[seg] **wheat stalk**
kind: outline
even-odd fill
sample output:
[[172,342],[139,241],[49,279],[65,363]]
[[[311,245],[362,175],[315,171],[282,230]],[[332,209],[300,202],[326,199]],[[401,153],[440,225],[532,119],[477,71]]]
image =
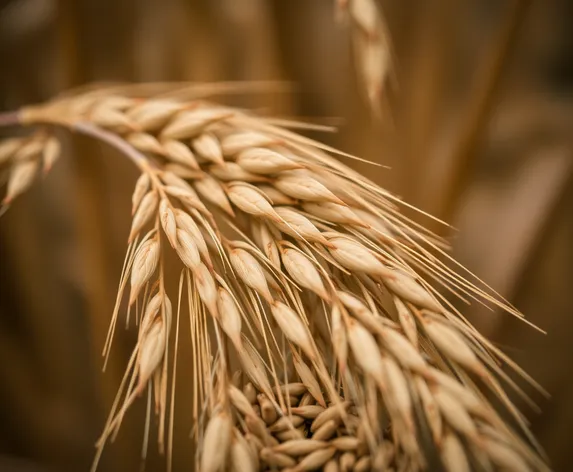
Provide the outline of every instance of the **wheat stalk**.
[[391,77],[392,71],[392,49],[389,31],[381,10],[378,6],[376,0],[335,0],[336,10],[336,15],[340,21],[345,23],[349,26],[357,72],[363,88],[366,100],[371,110],[377,117],[381,117],[381,104],[384,89]]
[[[545,459],[528,430],[525,421],[508,398],[502,384],[522,392],[500,367],[505,363],[531,381],[509,358],[481,336],[435,287],[439,287],[465,298],[496,305],[523,319],[520,313],[466,270],[461,276],[445,262],[444,242],[399,213],[403,202],[332,157],[332,153],[351,157],[289,130],[306,125],[260,117],[203,100],[204,85],[193,99],[193,87],[163,84],[159,92],[152,86],[114,86],[77,91],[47,103],[0,116],[0,125],[34,126],[39,130],[25,138],[9,139],[0,144],[0,166],[9,175],[4,208],[31,185],[40,167],[49,170],[60,155],[55,126],[91,136],[120,150],[142,171],[133,194],[133,218],[118,294],[103,354],[108,359],[123,298],[137,317],[138,340],[97,448],[94,471],[105,444],[118,433],[126,410],[141,395],[148,394],[148,423],[152,398],[159,421],[158,442],[160,451],[166,450],[170,469],[180,315],[189,315],[193,356],[184,373],[194,377],[194,396],[191,407],[197,469],[206,472],[225,470],[423,470],[441,462],[446,470],[548,470]],[[176,299],[164,287],[163,252],[173,250],[183,266]],[[492,394],[510,419],[505,422],[485,397]],[[242,371],[231,374],[231,358],[239,359]],[[174,369],[169,371],[169,356],[174,358]]]

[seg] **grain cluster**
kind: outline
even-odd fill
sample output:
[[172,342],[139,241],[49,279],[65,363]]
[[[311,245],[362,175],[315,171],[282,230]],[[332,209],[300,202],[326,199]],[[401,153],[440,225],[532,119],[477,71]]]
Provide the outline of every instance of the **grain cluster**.
[[[192,410],[197,469],[205,472],[275,470],[307,471],[434,470],[441,464],[449,472],[472,470],[548,470],[522,416],[511,403],[505,388],[519,389],[503,370],[504,363],[522,373],[502,352],[481,336],[445,298],[446,292],[503,308],[517,317],[523,316],[484,284],[449,261],[444,241],[407,219],[400,211],[403,202],[339,161],[334,154],[350,157],[293,131],[304,124],[258,116],[193,96],[193,89],[119,86],[78,92],[19,112],[19,124],[36,126],[39,131],[29,137],[8,140],[0,144],[0,166],[9,175],[4,206],[29,187],[41,167],[48,171],[60,153],[53,129],[61,127],[96,138],[122,151],[142,171],[133,191],[132,220],[126,257],[104,354],[108,358],[120,314],[135,315],[138,337],[126,373],[97,447],[95,466],[105,444],[117,434],[128,407],[142,395],[154,401],[159,449],[171,457],[173,415],[182,408]],[[179,293],[169,294],[165,286],[163,259],[169,250],[181,261]],[[178,358],[180,317],[189,317],[192,358]],[[176,375],[193,376],[194,398],[174,400]],[[487,399],[496,398],[494,409]]]

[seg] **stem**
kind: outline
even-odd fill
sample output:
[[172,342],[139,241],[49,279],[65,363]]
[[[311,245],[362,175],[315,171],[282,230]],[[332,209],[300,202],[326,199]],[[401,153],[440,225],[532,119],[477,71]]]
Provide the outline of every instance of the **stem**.
[[[149,172],[152,165],[146,157],[121,137],[114,133],[101,128],[88,122],[77,122],[66,128],[81,134],[93,137],[114,147],[127,157],[143,172]],[[20,122],[20,111],[0,112],[0,127],[19,126],[26,126],[29,124]],[[29,123],[30,125],[35,124],[46,124],[66,127],[64,124],[55,122],[49,122],[42,123]]]
[[118,135],[87,122],[77,122],[72,125],[71,129],[81,134],[93,137],[114,147],[127,157],[139,168],[144,172],[149,172],[151,166],[148,159],[140,152]]
[[19,118],[19,112],[17,111],[11,111],[9,112],[4,112],[0,113],[0,127],[4,127],[21,125]]

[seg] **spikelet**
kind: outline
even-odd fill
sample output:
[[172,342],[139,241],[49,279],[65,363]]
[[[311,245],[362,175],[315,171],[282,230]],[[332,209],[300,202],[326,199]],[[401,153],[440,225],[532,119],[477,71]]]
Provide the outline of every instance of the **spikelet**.
[[218,294],[217,305],[219,317],[219,321],[224,332],[227,334],[238,350],[242,349],[241,330],[242,325],[241,316],[235,302],[229,292],[225,289],[219,287]]
[[238,165],[247,171],[258,174],[273,174],[288,170],[298,169],[302,166],[287,157],[276,152],[263,148],[249,148],[239,153],[236,161]]
[[282,192],[291,197],[307,201],[344,203],[322,184],[315,179],[305,174],[291,172],[287,173],[285,172],[280,175],[278,179],[274,183],[275,187]]
[[39,162],[36,160],[24,160],[16,163],[11,172],[8,182],[8,187],[6,195],[3,201],[4,204],[8,204],[15,198],[27,190],[31,185],[37,173],[39,166]]
[[16,153],[22,146],[24,142],[22,138],[10,138],[4,140],[0,142],[0,166],[9,161]]
[[166,342],[166,326],[161,317],[157,317],[151,324],[148,330],[144,333],[140,342],[139,368],[138,381],[138,390],[142,391],[148,381],[159,366],[164,354]]
[[131,281],[130,304],[134,303],[142,288],[149,280],[155,271],[160,257],[160,246],[159,242],[156,238],[152,237],[143,242],[136,251],[131,274]]
[[230,453],[232,433],[232,424],[230,415],[224,411],[219,411],[213,415],[209,421],[205,430],[205,434],[201,459],[201,472],[217,472],[224,469],[222,468],[227,461],[227,457]]
[[282,252],[282,261],[287,271],[294,281],[306,288],[312,291],[322,298],[328,300],[329,298],[319,273],[311,261],[303,254],[293,249],[286,248]]
[[281,302],[277,302],[270,307],[273,316],[286,338],[301,348],[310,359],[315,359],[315,353],[311,339],[308,330],[304,325],[302,321],[296,313],[288,306]]
[[43,166],[43,170],[44,174],[50,171],[55,163],[60,157],[61,153],[61,143],[56,137],[52,136],[46,140],[42,154]]
[[255,188],[245,183],[233,183],[228,186],[227,195],[233,204],[246,213],[256,216],[269,218],[275,221],[279,219],[275,211],[271,205],[261,193]]
[[141,230],[151,219],[155,214],[158,202],[158,196],[156,191],[152,190],[145,195],[138,206],[134,214],[130,234],[128,240],[130,242],[138,235]]

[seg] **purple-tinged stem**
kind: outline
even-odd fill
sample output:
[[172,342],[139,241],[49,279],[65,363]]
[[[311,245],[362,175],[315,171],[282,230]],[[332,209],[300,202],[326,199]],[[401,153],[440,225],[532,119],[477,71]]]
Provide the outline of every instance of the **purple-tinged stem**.
[[21,125],[19,118],[19,112],[17,111],[11,111],[9,112],[4,112],[0,113],[0,127]]

